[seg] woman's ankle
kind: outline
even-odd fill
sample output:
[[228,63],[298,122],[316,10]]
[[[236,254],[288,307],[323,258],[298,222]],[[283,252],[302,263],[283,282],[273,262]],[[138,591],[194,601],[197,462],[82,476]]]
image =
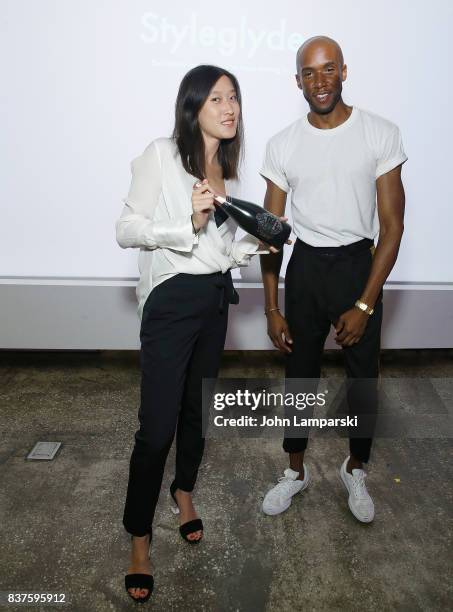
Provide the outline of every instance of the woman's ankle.
[[133,536],[131,542],[131,547],[132,551],[144,552],[148,553],[150,542],[149,538],[149,534],[144,535],[146,536]]

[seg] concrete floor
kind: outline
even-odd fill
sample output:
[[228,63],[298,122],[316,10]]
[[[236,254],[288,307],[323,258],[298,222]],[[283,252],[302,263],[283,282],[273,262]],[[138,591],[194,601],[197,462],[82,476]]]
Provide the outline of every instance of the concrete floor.
[[[174,458],[170,455],[155,522],[152,555],[156,587],[152,599],[145,607],[159,611],[241,612],[319,610],[403,610],[408,612],[453,609],[452,574],[452,487],[451,440],[376,440],[367,483],[378,510],[374,524],[362,525],[351,516],[337,471],[347,452],[347,440],[332,436],[314,438],[306,455],[313,477],[310,488],[296,498],[290,510],[278,517],[264,517],[259,508],[264,494],[286,466],[280,440],[208,440],[195,500],[205,524],[205,539],[199,547],[191,548],[178,537],[177,518],[170,512],[168,490]],[[133,610],[136,606],[124,592],[123,574],[127,566],[129,542],[121,522],[139,395],[138,353],[4,353],[0,354],[0,389],[1,431],[0,452],[1,566],[0,591],[65,593],[71,612]],[[382,375],[453,378],[453,351],[393,351],[382,354]],[[283,374],[281,357],[274,353],[233,352],[224,354],[222,377],[277,377]],[[37,440],[59,440],[64,444],[53,462],[28,462],[25,456]],[[326,352],[323,376],[341,373],[338,353]],[[52,610],[60,606],[8,605],[7,610]]]

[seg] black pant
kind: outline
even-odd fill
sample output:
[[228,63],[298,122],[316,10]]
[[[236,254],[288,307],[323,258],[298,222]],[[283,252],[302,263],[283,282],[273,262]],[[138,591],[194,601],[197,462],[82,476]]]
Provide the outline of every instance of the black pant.
[[129,479],[123,521],[126,530],[133,535],[142,536],[151,532],[155,509],[160,491],[166,459],[176,433],[176,467],[175,480],[177,488],[189,492],[193,490],[204,449],[204,440],[202,436],[202,377],[213,378],[217,376],[226,335],[228,311],[228,303],[234,301],[231,295],[233,289],[230,272],[205,275],[179,274],[163,282],[152,291],[145,304],[140,331],[141,347],[141,401],[138,415],[140,427],[135,434],[135,443],[130,462]]
[[[319,379],[324,345],[331,326],[341,314],[354,307],[355,301],[360,298],[368,278],[372,262],[373,241],[365,239],[351,245],[340,247],[313,247],[297,240],[286,272],[285,287],[285,314],[293,340],[292,351],[286,358],[286,378]],[[348,387],[349,415],[367,415],[368,422],[377,409],[377,380],[379,373],[380,336],[382,319],[382,291],[374,308],[374,313],[369,318],[363,335],[357,344],[343,348],[347,379],[360,379]],[[350,454],[364,462],[369,461],[372,437],[350,437]],[[286,452],[300,452],[305,450],[309,438],[295,438],[285,437],[283,447]]]

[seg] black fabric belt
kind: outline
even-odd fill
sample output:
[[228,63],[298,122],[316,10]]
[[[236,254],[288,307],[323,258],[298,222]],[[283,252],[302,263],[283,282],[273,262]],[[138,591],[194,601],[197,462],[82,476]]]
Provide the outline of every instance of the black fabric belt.
[[221,312],[223,312],[224,301],[226,297],[227,303],[234,304],[239,304],[239,295],[234,287],[230,271],[228,271],[224,274],[220,272],[211,275],[215,277],[215,286],[220,289],[219,310]]
[[226,273],[216,272],[208,274],[196,275],[185,273],[180,273],[176,276],[190,279],[191,282],[213,282],[214,286],[220,290],[219,301],[219,311],[223,313],[225,300],[231,304],[239,304],[239,295],[234,286],[230,270],[229,269]]
[[374,241],[366,238],[352,244],[335,247],[316,247],[308,244],[302,241],[298,238],[296,241],[295,247],[301,248],[308,251],[315,253],[318,255],[329,256],[336,256],[345,254],[352,255],[363,251],[369,249],[374,245]]

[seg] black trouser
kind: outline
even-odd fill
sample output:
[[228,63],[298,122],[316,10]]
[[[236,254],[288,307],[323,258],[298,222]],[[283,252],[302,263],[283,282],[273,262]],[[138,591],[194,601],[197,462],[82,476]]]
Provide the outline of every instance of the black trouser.
[[[297,240],[286,272],[285,287],[285,314],[293,340],[292,351],[286,358],[286,378],[319,379],[324,345],[331,326],[341,314],[354,307],[355,300],[360,299],[368,278],[372,262],[373,241],[365,239],[350,245],[339,247],[313,247]],[[344,361],[348,379],[361,379],[349,386],[347,396],[350,416],[364,414],[369,423],[377,408],[377,381],[379,370],[380,337],[382,318],[382,291],[374,308],[374,313],[369,318],[363,335],[357,344],[343,348]],[[350,434],[350,453],[357,459],[365,462],[369,461],[372,437],[356,437]],[[304,451],[309,439],[285,437],[283,447],[286,452],[294,453]]]
[[179,274],[158,285],[148,297],[143,312],[140,335],[141,343],[141,401],[138,415],[140,427],[135,434],[135,443],[130,462],[129,479],[123,521],[126,530],[133,535],[142,536],[151,533],[153,518],[161,486],[166,459],[176,431],[176,467],[175,480],[177,488],[189,492],[193,490],[204,449],[204,440],[202,436],[202,377],[213,378],[217,376],[226,335],[228,311],[228,303],[234,301],[230,293],[234,290],[229,272],[204,275]]

